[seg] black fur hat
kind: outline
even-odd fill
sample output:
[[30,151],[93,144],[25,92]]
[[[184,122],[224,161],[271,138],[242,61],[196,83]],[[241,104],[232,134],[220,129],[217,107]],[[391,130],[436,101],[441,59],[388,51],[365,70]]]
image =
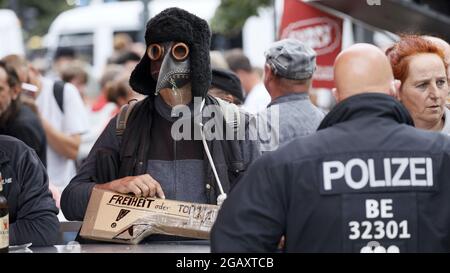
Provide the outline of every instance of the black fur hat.
[[[211,72],[209,52],[211,35],[209,27],[206,21],[182,9],[176,8],[170,8],[163,11],[151,19],[147,25],[145,37],[147,48],[150,44],[171,41],[184,42],[189,46],[190,50],[191,81],[193,96],[205,97],[211,82]],[[132,73],[130,79],[130,85],[135,91],[144,95],[154,96],[156,87],[156,83],[151,76],[150,71],[150,60],[146,53]]]

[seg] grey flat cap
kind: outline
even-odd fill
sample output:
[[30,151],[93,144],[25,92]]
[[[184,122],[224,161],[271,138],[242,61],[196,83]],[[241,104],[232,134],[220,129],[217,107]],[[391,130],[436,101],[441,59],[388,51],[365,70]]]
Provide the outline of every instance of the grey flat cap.
[[311,47],[295,39],[286,39],[273,43],[272,45],[265,53],[266,61],[272,68],[275,74],[284,78],[296,80],[305,80],[311,78],[316,69],[316,53]]

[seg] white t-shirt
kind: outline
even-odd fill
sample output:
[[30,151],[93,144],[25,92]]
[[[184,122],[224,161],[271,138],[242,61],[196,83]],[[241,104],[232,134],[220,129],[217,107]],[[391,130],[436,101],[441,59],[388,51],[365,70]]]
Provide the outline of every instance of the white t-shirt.
[[[42,78],[42,90],[36,100],[37,106],[42,116],[57,130],[67,135],[82,134],[88,131],[88,124],[86,111],[80,95],[76,87],[68,83],[64,84],[63,105],[64,113],[60,110],[53,92],[54,81],[48,79]],[[59,154],[48,144],[47,147],[47,169],[50,182],[62,192],[76,173],[76,169],[74,161]]]
[[88,116],[89,128],[90,130],[82,136],[77,159],[80,161],[86,158],[97,140],[117,111],[118,107],[113,103],[108,103],[100,110],[95,112],[89,107],[86,108],[86,112]]
[[243,106],[243,109],[252,114],[256,114],[266,109],[268,105],[271,101],[271,97],[267,90],[266,89],[263,83],[262,82],[253,87],[253,88],[248,95],[245,100],[245,102]]
[[445,117],[444,126],[441,131],[441,133],[443,133],[447,135],[450,135],[450,110],[444,104],[444,115]]

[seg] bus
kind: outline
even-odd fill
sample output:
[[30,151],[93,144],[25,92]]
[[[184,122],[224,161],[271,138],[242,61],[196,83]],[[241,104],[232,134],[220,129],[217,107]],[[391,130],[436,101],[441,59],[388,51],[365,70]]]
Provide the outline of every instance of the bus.
[[[44,38],[44,45],[48,50],[49,57],[56,52],[58,48],[71,47],[84,59],[91,64],[94,77],[99,77],[108,59],[113,52],[113,39],[116,34],[126,33],[135,41],[142,39],[143,23],[142,17],[143,11],[143,5],[141,1],[122,1],[124,2],[95,3],[82,7],[75,8],[62,13],[52,22],[48,33]],[[212,50],[223,50],[234,47],[241,47],[255,66],[264,66],[264,51],[275,39],[273,23],[273,13],[269,10],[264,10],[259,17],[250,18],[240,34],[231,38],[213,34],[212,41]],[[220,0],[151,0],[148,7],[150,18],[169,7],[178,7],[186,10],[208,21],[212,18],[216,9],[220,5]]]
[[23,38],[21,24],[18,18],[15,13],[11,10],[5,9],[0,9],[0,58],[10,54],[24,55],[25,52]]

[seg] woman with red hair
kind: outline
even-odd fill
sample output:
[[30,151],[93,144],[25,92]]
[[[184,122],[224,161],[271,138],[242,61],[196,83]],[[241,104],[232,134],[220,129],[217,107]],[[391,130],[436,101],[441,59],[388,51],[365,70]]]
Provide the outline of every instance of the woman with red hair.
[[398,95],[399,99],[408,110],[412,117],[417,128],[442,132],[450,135],[450,112],[445,106],[446,98],[449,91],[444,53],[432,43],[418,36],[412,35],[407,35],[402,37],[400,41],[387,50],[386,54],[390,60],[395,79],[400,80],[401,84]]

